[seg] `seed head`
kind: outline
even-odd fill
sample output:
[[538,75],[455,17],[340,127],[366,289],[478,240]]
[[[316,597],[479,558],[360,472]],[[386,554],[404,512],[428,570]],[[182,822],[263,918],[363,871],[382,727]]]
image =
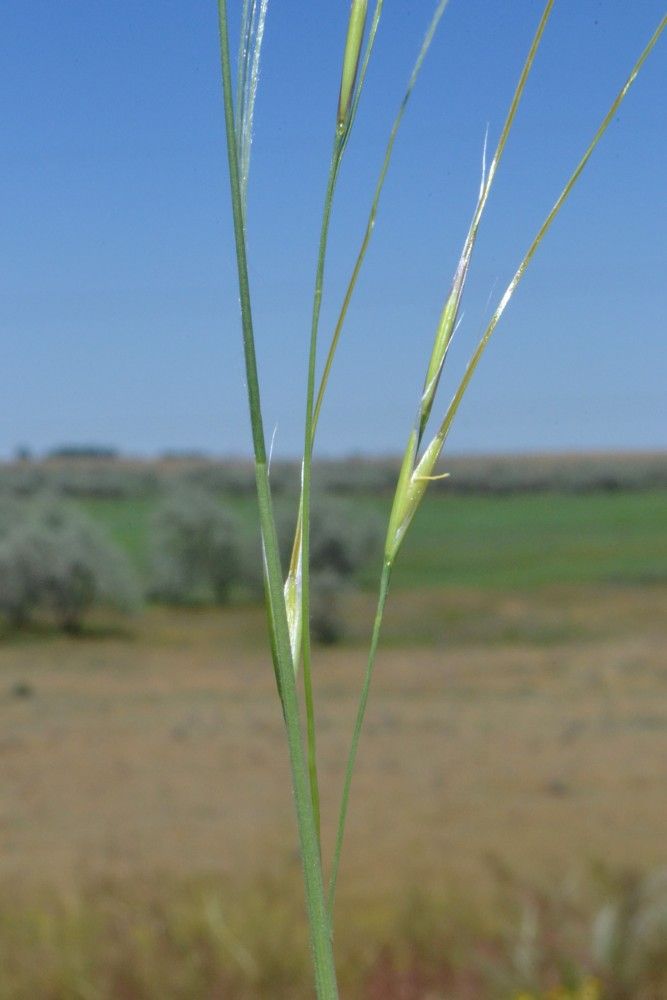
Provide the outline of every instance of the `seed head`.
[[397,485],[388,527],[385,549],[385,562],[393,564],[399,548],[426,491],[429,482],[448,478],[449,473],[435,474],[435,468],[444,444],[444,435],[439,431],[426,449],[421,458],[417,462],[417,432],[413,429],[408,443]]

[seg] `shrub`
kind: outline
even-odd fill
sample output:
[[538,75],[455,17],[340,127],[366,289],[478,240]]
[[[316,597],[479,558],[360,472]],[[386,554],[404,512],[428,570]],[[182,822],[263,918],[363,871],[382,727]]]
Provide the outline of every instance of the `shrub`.
[[151,592],[155,597],[168,603],[181,604],[205,600],[221,604],[228,600],[231,588],[240,577],[241,547],[238,522],[213,496],[192,486],[181,485],[164,499],[154,516],[152,525],[153,577]]
[[380,552],[382,540],[382,526],[379,518],[371,513],[362,513],[356,508],[353,512],[347,503],[327,497],[314,498],[311,519],[311,567],[315,573],[334,572],[344,579],[351,579]]
[[398,458],[392,459],[361,457],[332,460],[320,460],[314,464],[314,472],[321,487],[326,493],[342,495],[391,495],[394,488],[400,465]]
[[97,526],[76,508],[60,501],[47,499],[8,514],[7,505],[0,517],[0,611],[13,626],[25,625],[38,610],[49,612],[61,628],[72,633],[80,632],[85,614],[94,606],[108,606],[124,612],[134,611],[140,603],[140,591],[135,577],[126,559]]
[[66,496],[105,499],[127,499],[154,495],[157,489],[157,477],[154,469],[149,466],[131,466],[111,461],[99,460],[89,461],[82,460],[59,463],[49,471],[48,483],[50,487]]
[[311,595],[310,618],[312,635],[321,645],[336,645],[344,636],[345,632],[344,621],[340,606],[341,596],[348,583],[345,578],[334,570],[328,569],[313,573],[311,580]]
[[0,542],[14,528],[21,518],[21,505],[12,495],[0,493]]
[[40,600],[38,573],[39,558],[29,534],[23,525],[16,530],[8,532],[0,543],[0,611],[12,628],[19,628],[28,623]]

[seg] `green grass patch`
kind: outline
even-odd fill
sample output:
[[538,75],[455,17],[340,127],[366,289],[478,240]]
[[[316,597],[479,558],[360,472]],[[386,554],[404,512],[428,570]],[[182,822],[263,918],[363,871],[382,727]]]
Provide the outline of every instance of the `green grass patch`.
[[[640,492],[614,492],[579,495],[521,494],[506,496],[426,496],[398,559],[395,574],[395,587],[454,586],[517,589],[566,583],[646,583],[667,581],[667,490]],[[152,499],[90,500],[80,502],[126,550],[141,572],[146,570],[149,553],[150,515],[157,501]],[[389,500],[375,497],[359,497],[350,502],[350,516],[372,510],[388,516]],[[224,499],[249,529],[253,530],[256,507],[253,498]],[[377,570],[370,566],[364,582],[374,584]]]
[[447,585],[512,589],[564,583],[643,582],[667,580],[667,492],[658,491],[646,493],[601,493],[582,496],[526,495],[427,499],[420,510],[397,562],[395,585],[414,587]]

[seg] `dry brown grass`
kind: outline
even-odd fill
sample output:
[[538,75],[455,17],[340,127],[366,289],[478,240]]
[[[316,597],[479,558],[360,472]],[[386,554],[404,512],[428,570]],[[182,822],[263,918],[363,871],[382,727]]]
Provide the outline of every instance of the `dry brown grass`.
[[[571,589],[511,596],[448,592],[397,595],[393,602],[353,790],[353,804],[341,882],[341,906],[386,898],[408,886],[456,884],[474,897],[489,885],[490,858],[546,885],[601,858],[608,864],[650,868],[664,862],[664,762],[667,757],[667,622],[664,587],[637,589]],[[151,611],[131,635],[94,635],[79,641],[39,635],[0,647],[0,693],[4,725],[0,741],[0,874],[5,879],[71,885],[100,875],[217,873],[241,881],[296,866],[287,763],[272,673],[265,652],[262,613],[249,608],[221,613]],[[317,675],[325,836],[329,841],[363,662],[363,649],[355,644],[320,654]],[[402,645],[398,637],[418,614],[421,645]]]

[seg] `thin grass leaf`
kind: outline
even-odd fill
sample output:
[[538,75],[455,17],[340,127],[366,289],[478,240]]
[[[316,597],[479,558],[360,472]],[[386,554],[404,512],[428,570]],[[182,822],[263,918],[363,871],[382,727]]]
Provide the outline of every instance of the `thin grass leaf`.
[[389,589],[392,570],[392,563],[384,561],[379,586],[379,593],[368,658],[354,724],[350,750],[346,764],[337,828],[328,888],[328,908],[330,924],[333,932],[334,920],[334,910],[337,882],[341,858],[351,787],[357,752],[369,696],[374,667]]

